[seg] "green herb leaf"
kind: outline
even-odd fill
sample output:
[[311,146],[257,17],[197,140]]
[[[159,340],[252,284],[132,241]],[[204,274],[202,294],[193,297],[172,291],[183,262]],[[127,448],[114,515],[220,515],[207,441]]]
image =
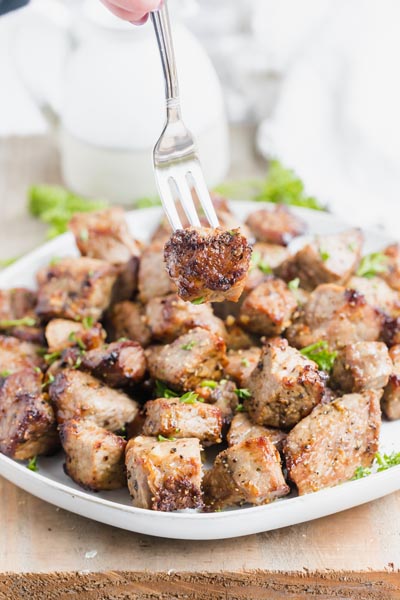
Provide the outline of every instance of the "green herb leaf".
[[337,355],[337,351],[330,351],[327,341],[319,341],[304,348],[300,350],[301,354],[309,359],[314,361],[318,365],[320,369],[329,372],[332,368]]
[[43,371],[39,368],[41,367],[36,366],[35,368],[34,366],[34,371],[39,374],[43,373],[41,372]]
[[262,273],[267,274],[272,274],[272,270],[268,263],[267,262],[263,260],[261,253],[257,251],[253,251],[251,261],[251,269],[258,268]]
[[36,325],[36,319],[35,319],[31,317],[23,317],[25,318],[10,320],[0,320],[0,328],[6,328],[13,327],[26,326],[31,327]]
[[157,197],[142,197],[144,198],[137,199],[135,202],[135,208],[141,209],[142,208],[146,208],[156,206],[160,206],[161,202],[159,198]]
[[300,280],[299,278],[296,278],[288,282],[288,288],[292,291],[294,291],[298,289],[299,288]]
[[157,397],[162,398],[172,398],[180,396],[175,392],[167,387],[164,383],[159,380],[156,380],[155,385],[156,383],[156,389]]
[[193,404],[199,399],[199,395],[196,393],[192,391],[185,393],[184,395],[180,397],[180,402],[186,404]]
[[195,341],[191,341],[181,346],[181,349],[188,351],[192,350],[196,343]]
[[200,387],[207,387],[213,389],[215,389],[218,385],[219,384],[215,381],[211,380],[205,380],[201,382]]
[[0,372],[0,377],[4,378],[8,377],[11,373],[12,372],[8,370],[4,370]]
[[241,365],[247,368],[248,366],[249,368],[250,364],[249,360],[245,357],[241,359]]
[[69,341],[70,341],[76,344],[81,350],[86,351],[86,347],[84,343],[81,338],[77,337],[76,332],[72,331],[69,335],[68,337]]
[[1,259],[0,262],[0,268],[4,268],[11,265],[12,264],[17,261],[19,257],[11,257],[7,259]]
[[52,373],[48,373],[47,376],[46,381],[41,385],[42,389],[43,389],[47,388],[50,384],[54,382],[55,378],[53,374]]
[[38,469],[37,460],[37,456],[34,456],[29,460],[27,465],[26,465],[29,470],[36,472],[40,469]]
[[380,252],[377,252],[366,255],[361,259],[360,264],[355,274],[366,278],[371,278],[378,274],[387,272],[388,268],[387,261],[388,263],[388,257]]
[[54,266],[58,264],[61,260],[61,258],[57,256],[56,256],[51,259],[49,264],[51,265],[49,266]]
[[89,237],[89,233],[87,229],[85,228],[81,230],[80,229],[79,235],[79,239],[82,241],[88,241]]
[[330,258],[330,254],[326,251],[321,248],[319,248],[319,252],[321,259],[325,262]]
[[203,304],[205,302],[205,298],[204,297],[200,297],[198,298],[197,298],[191,301],[192,304],[197,305]]
[[394,466],[400,465],[400,452],[393,452],[390,454],[380,454],[378,451],[375,456],[375,459],[378,465],[377,470],[379,472],[386,470]]
[[52,353],[48,353],[44,354],[44,360],[45,360],[47,364],[51,365],[52,364],[61,357],[61,351],[56,351]]
[[238,398],[243,399],[249,398],[251,397],[251,393],[248,389],[244,388],[239,388],[235,390],[235,392],[238,397]]
[[94,318],[91,316],[85,316],[84,318],[83,316],[82,323],[83,327],[88,330],[92,328],[94,324]]
[[370,468],[366,467],[358,466],[360,467],[357,467],[352,478],[352,480],[355,480],[363,478],[369,476],[372,472]]
[[235,411],[240,413],[241,412],[245,412],[244,405],[241,403],[240,403],[236,406]]
[[158,442],[172,442],[176,441],[176,438],[172,437],[173,436],[168,437],[164,437],[164,436],[160,434],[157,437]]

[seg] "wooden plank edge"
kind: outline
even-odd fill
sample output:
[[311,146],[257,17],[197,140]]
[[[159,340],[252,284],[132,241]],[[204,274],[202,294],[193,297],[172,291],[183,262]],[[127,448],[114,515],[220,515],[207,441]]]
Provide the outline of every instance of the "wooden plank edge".
[[351,572],[339,571],[307,572],[285,573],[281,572],[257,571],[203,573],[187,572],[148,572],[108,571],[100,573],[87,572],[21,573],[8,573],[0,575],[0,600],[116,600],[120,599],[139,600],[171,599],[182,600],[291,600],[301,600],[315,596],[320,600],[344,599],[359,600],[400,600],[400,571],[389,570],[385,571]]

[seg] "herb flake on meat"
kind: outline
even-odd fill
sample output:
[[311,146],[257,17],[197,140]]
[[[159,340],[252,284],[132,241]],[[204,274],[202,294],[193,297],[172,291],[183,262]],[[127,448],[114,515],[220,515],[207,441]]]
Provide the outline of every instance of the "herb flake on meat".
[[377,252],[366,255],[361,259],[360,264],[355,275],[367,278],[371,278],[378,274],[387,272],[388,268],[387,263],[388,258],[384,254],[380,252]]
[[300,350],[301,354],[309,359],[314,361],[318,365],[320,369],[329,372],[332,368],[337,355],[337,351],[330,351],[327,341],[319,341],[304,348]]

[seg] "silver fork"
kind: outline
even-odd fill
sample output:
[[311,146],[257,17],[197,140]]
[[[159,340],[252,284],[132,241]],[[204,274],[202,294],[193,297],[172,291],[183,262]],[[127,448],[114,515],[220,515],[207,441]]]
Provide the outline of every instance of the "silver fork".
[[166,214],[173,230],[182,229],[182,223],[175,204],[175,196],[179,199],[190,225],[197,227],[201,226],[192,194],[192,188],[195,191],[208,222],[213,227],[219,227],[218,219],[210,197],[197,154],[196,147],[193,137],[182,120],[177,72],[170,25],[166,0],[164,0],[159,9],[151,13],[151,17],[157,38],[165,80],[166,108],[166,123],[160,137],[155,146],[153,153],[153,165],[159,194]]

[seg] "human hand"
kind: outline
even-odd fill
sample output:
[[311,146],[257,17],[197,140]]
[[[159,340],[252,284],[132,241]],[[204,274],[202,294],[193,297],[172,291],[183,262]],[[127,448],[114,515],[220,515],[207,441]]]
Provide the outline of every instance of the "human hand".
[[123,19],[136,24],[141,24],[145,22],[150,11],[157,9],[161,2],[161,0],[101,0],[102,3],[115,15]]

